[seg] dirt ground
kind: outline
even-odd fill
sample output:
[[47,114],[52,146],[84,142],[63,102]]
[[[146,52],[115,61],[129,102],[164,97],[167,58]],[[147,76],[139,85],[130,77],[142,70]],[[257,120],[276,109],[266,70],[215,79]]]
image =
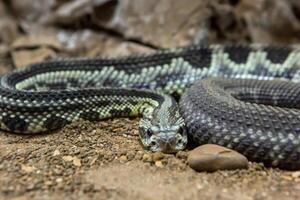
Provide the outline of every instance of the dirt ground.
[[158,153],[151,153],[142,149],[138,139],[137,119],[116,119],[104,121],[98,123],[82,122],[70,125],[55,133],[35,136],[26,136],[14,135],[6,133],[0,134],[0,172],[1,194],[0,199],[12,199],[16,200],[31,199],[147,199],[234,199],[256,200],[265,199],[300,199],[300,173],[283,171],[276,169],[266,169],[261,164],[251,163],[248,170],[219,171],[212,173],[198,173],[189,168],[186,163],[187,152],[180,152],[175,155],[170,155]]
[[[24,200],[29,199],[140,199],[190,199],[225,200],[229,199],[252,200],[300,199],[300,171],[289,172],[265,167],[261,164],[251,163],[248,170],[219,171],[212,173],[197,173],[186,165],[187,151],[180,152],[175,155],[148,152],[140,145],[138,135],[138,119],[122,118],[95,123],[83,122],[72,124],[54,133],[30,136],[0,132],[0,199]],[[101,56],[112,56],[153,51],[162,48],[174,47],[194,43],[224,43],[231,42],[270,43],[275,44],[300,43],[300,4],[298,0],[203,0],[199,1],[189,0],[124,0],[120,1],[112,0],[40,0],[0,0],[0,75],[31,63],[58,57]]]

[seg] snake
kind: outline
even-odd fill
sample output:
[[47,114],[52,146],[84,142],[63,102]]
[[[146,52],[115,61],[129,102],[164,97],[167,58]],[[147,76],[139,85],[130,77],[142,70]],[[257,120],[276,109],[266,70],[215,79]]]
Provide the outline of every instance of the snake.
[[184,149],[190,141],[196,145],[207,144],[217,144],[238,151],[252,161],[261,162],[267,166],[293,170],[300,168],[300,48],[296,45],[240,44],[214,44],[210,45],[195,45],[159,50],[146,54],[136,54],[128,56],[101,58],[56,58],[32,64],[0,76],[0,130],[21,134],[35,134],[57,130],[75,121],[81,120],[98,121],[103,119],[119,117],[139,116],[139,138],[145,148],[152,151],[161,151],[167,153],[174,153]]

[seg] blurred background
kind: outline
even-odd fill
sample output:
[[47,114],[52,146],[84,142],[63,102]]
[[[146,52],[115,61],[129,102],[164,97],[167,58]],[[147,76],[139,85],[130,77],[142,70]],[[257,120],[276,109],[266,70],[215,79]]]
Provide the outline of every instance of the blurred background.
[[246,42],[265,43],[297,43],[300,38],[300,0],[181,0],[60,0],[1,0],[0,5],[0,74],[30,63],[56,57],[83,56],[111,56],[126,55],[138,52],[148,52],[161,48],[181,46],[193,43],[215,43],[234,42],[242,43]]

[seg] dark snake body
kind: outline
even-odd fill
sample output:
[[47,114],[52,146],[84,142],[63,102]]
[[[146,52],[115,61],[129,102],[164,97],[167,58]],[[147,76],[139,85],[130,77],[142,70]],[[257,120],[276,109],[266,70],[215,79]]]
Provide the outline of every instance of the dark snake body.
[[[198,144],[211,143],[222,145],[236,150],[247,156],[250,160],[262,162],[266,165],[289,169],[295,169],[300,168],[300,113],[298,109],[300,105],[300,91],[298,82],[300,81],[300,48],[292,46],[279,47],[260,45],[213,45],[206,47],[196,46],[160,51],[154,54],[113,59],[77,59],[46,61],[41,63],[34,64],[1,77],[0,92],[0,125],[3,130],[21,133],[34,133],[56,129],[79,119],[95,121],[106,117],[137,115],[139,107],[149,99],[153,104],[160,103],[164,97],[161,92],[177,96],[183,95],[180,101],[180,110],[187,128],[189,137]],[[208,79],[195,84],[197,80]],[[158,92],[151,93],[147,90],[153,90]],[[187,87],[193,86],[184,93]],[[110,87],[103,89],[96,89],[101,87]],[[281,79],[290,81],[277,81]]]
[[300,84],[278,81],[264,81],[241,79],[208,79],[192,86],[183,96],[181,100],[181,109],[183,117],[189,130],[189,136],[199,144],[213,143],[236,150],[244,155],[252,161],[262,162],[267,166],[276,166],[280,168],[291,169],[299,169],[300,163],[300,103]]

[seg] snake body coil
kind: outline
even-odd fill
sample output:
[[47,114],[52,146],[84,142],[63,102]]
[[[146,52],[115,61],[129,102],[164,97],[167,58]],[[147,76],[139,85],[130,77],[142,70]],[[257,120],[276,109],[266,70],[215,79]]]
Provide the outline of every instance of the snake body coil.
[[[94,121],[109,117],[142,115],[140,126],[140,137],[144,146],[154,151],[174,152],[184,148],[187,142],[187,136],[198,144],[213,143],[229,147],[238,151],[247,156],[250,160],[262,162],[266,165],[289,169],[295,169],[300,168],[300,105],[300,68],[300,49],[293,46],[282,47],[259,45],[212,45],[207,47],[197,46],[159,51],[153,54],[112,59],[76,59],[47,61],[31,65],[23,69],[15,71],[1,77],[0,90],[0,129],[20,133],[36,133],[56,129],[79,119]],[[180,107],[168,94],[178,97],[183,95],[180,101]],[[207,80],[194,83],[203,79]]]

